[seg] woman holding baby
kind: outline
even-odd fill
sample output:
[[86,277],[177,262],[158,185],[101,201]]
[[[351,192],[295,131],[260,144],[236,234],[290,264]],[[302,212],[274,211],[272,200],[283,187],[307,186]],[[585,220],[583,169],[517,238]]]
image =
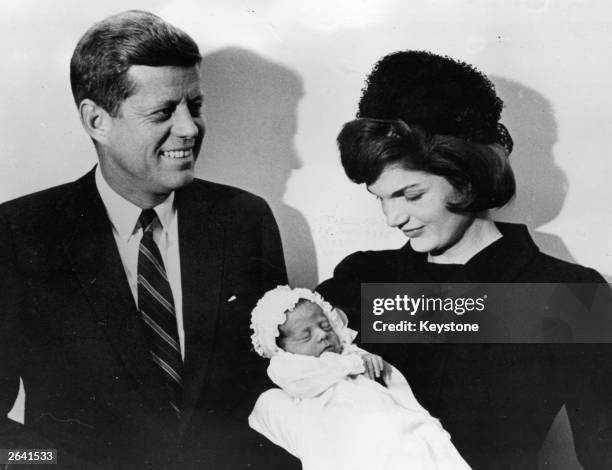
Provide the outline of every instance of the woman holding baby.
[[[370,73],[359,104],[358,118],[345,124],[338,137],[341,161],[348,178],[363,185],[379,200],[388,225],[401,230],[409,240],[401,249],[352,253],[335,268],[333,277],[318,286],[318,295],[304,289],[277,288],[264,296],[252,314],[253,344],[257,353],[271,360],[267,373],[279,388],[263,393],[250,418],[251,426],[301,459],[305,469],[510,469],[538,469],[538,453],[557,414],[564,406],[570,419],[577,457],[586,470],[612,468],[612,348],[607,344],[574,344],[547,300],[536,295],[521,304],[510,301],[510,314],[524,304],[546,318],[526,343],[432,343],[356,345],[354,328],[360,325],[361,283],[447,284],[452,283],[543,284],[597,286],[609,302],[610,290],[597,271],[548,256],[538,249],[524,225],[494,222],[488,211],[506,205],[515,194],[515,182],[509,159],[514,144],[500,117],[503,104],[487,77],[469,65],[427,52],[405,51],[384,56]],[[519,310],[516,318],[529,318]],[[382,375],[383,384],[372,381]]]
[[[398,250],[356,252],[344,259],[336,268],[333,277],[317,288],[326,300],[345,311],[352,326],[360,324],[360,283],[604,283],[603,279],[595,270],[558,260],[539,251],[524,225],[494,222],[487,211],[505,205],[515,194],[515,182],[509,159],[513,143],[505,127],[499,121],[503,104],[486,76],[463,62],[425,52],[405,51],[384,56],[370,73],[359,104],[358,118],[345,124],[337,139],[346,176],[356,183],[362,183],[380,202],[388,225],[401,230],[410,240]],[[565,405],[571,424],[578,457],[584,468],[612,468],[612,412],[609,358],[612,354],[604,344],[368,344],[368,350],[383,357],[405,376],[420,404],[443,424],[460,454],[474,469],[537,469],[538,453],[557,412]]]

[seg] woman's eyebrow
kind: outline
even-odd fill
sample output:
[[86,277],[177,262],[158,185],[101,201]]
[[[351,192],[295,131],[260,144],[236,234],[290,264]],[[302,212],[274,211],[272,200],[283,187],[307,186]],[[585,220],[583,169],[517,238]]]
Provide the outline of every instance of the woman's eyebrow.
[[[421,187],[421,183],[413,183],[403,187],[392,192],[389,197],[395,197],[403,195],[404,192],[410,189],[413,189]],[[366,189],[370,194],[377,195],[373,193],[369,187],[366,187]]]
[[405,192],[409,190],[418,189],[422,189],[420,183],[413,183],[415,184],[408,185],[396,191],[391,194],[391,197],[396,197],[404,195]]

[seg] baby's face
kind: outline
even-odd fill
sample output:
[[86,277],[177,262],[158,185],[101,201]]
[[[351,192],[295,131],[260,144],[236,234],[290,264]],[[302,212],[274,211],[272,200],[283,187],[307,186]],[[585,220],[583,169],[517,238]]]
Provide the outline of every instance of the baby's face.
[[296,306],[292,312],[287,313],[287,321],[278,328],[282,336],[279,340],[280,346],[286,351],[291,353],[318,357],[325,351],[340,353],[342,349],[340,341],[322,310],[318,305],[308,301],[303,301]]

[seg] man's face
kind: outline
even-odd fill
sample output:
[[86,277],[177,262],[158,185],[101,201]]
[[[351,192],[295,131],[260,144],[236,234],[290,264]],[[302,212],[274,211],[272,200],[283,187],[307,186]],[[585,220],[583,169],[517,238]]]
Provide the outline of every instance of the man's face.
[[287,313],[287,319],[285,323],[278,328],[281,333],[280,346],[286,351],[291,353],[318,357],[324,352],[334,352],[338,353],[342,352],[342,346],[327,317],[319,306],[309,301],[299,303],[292,312]]
[[140,206],[148,206],[164,197],[172,191],[190,183],[194,176],[194,166],[204,134],[204,124],[200,112],[202,100],[198,67],[182,67],[168,66],[154,67],[137,65],[129,67],[128,74],[136,86],[134,94],[123,101],[116,117],[111,118],[111,126],[100,156],[101,169],[110,186],[125,198]]

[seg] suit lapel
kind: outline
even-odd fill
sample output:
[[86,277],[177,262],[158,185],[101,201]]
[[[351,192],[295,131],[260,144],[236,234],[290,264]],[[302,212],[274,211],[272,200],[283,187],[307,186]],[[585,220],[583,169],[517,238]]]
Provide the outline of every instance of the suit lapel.
[[214,202],[211,197],[203,197],[190,186],[178,192],[175,199],[177,204],[183,305],[183,316],[185,336],[185,362],[184,373],[185,383],[183,401],[183,423],[187,424],[195,408],[208,372],[215,342],[223,270],[224,232],[222,223],[216,218],[211,210]]
[[150,358],[149,349],[142,331],[137,310],[112,232],[112,228],[105,209],[95,186],[93,171],[76,183],[77,187],[72,204],[67,203],[65,207],[78,207],[74,219],[74,232],[65,242],[64,247],[85,295],[89,301],[98,319],[98,323],[121,360],[138,384],[140,392],[145,396],[155,410],[159,410],[169,423],[176,422],[165,393],[164,385]]

